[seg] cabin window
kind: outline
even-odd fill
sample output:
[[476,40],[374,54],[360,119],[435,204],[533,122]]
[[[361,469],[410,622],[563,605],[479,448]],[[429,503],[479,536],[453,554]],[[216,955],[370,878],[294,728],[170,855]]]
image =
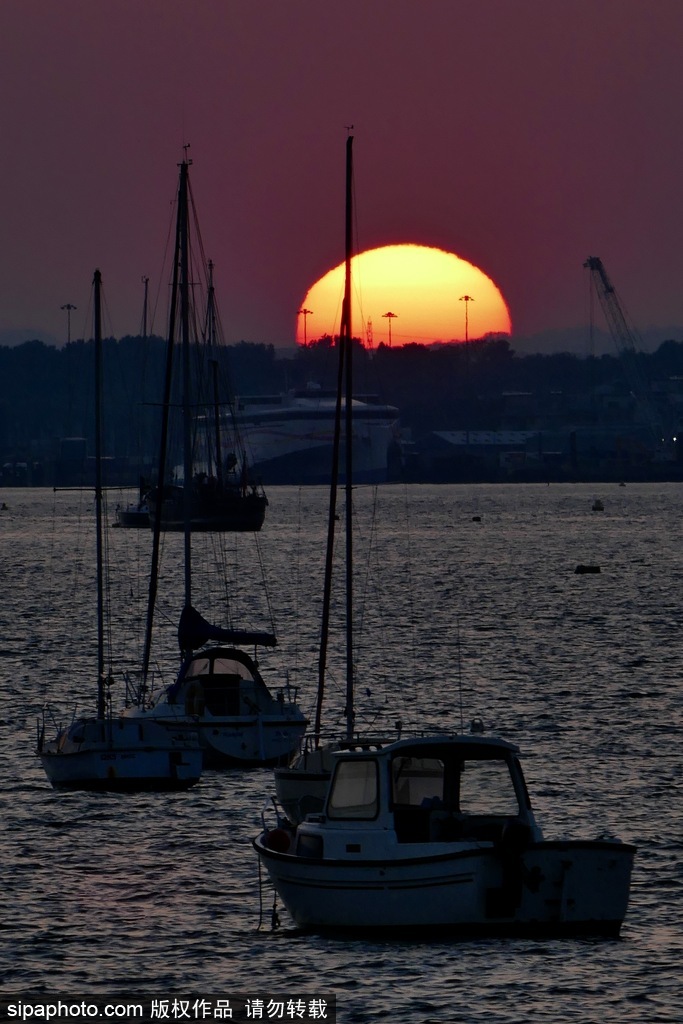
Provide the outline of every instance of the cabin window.
[[464,760],[461,771],[459,806],[461,813],[468,815],[495,815],[514,816],[519,813],[519,805],[507,762],[503,760],[488,760]]
[[377,765],[374,760],[355,760],[353,761],[341,761],[337,766],[328,800],[327,816],[332,819],[374,819],[378,812],[378,786]]
[[395,757],[392,762],[392,801],[394,805],[407,805],[420,807],[437,806],[444,801],[444,764],[440,759],[431,758],[407,757]]

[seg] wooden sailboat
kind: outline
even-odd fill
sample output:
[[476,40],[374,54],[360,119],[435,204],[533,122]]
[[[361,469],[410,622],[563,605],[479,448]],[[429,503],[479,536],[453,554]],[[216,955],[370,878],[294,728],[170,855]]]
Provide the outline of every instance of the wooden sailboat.
[[[189,185],[187,159],[180,166],[173,284],[164,406],[167,411],[171,392],[170,368],[172,364],[176,321],[180,321],[180,351],[183,371],[183,467],[184,485],[180,493],[181,503],[173,505],[172,519],[167,506],[156,503],[152,509],[154,526],[151,580],[141,687],[136,705],[126,712],[132,719],[157,721],[172,730],[179,728],[198,731],[203,748],[205,767],[276,765],[287,761],[298,747],[308,723],[296,702],[296,690],[285,683],[273,696],[260,672],[257,660],[239,647],[275,647],[277,640],[272,632],[228,628],[207,622],[193,606],[193,533],[218,529],[215,519],[209,528],[202,517],[209,506],[198,504],[193,472],[193,429],[196,408],[191,388],[190,359],[190,271],[188,237]],[[184,602],[178,630],[181,666],[176,682],[150,703],[147,686],[152,640],[161,531],[174,527],[181,512],[183,534]],[[164,479],[168,448],[167,427],[163,428],[159,462],[159,479]],[[214,412],[217,439],[216,464],[221,462],[219,413],[216,402]],[[217,518],[223,515],[226,506],[222,497],[216,499]],[[249,503],[249,495],[241,495],[234,500]],[[217,482],[216,494],[226,496]],[[210,298],[214,283],[210,277]]]
[[96,269],[94,277],[94,317],[96,392],[95,438],[96,456],[96,482],[95,489],[97,560],[97,700],[95,716],[74,718],[68,725],[58,728],[55,738],[46,739],[46,714],[39,726],[37,752],[50,782],[56,788],[83,790],[144,791],[185,789],[197,782],[202,771],[202,755],[195,730],[167,730],[152,720],[139,722],[112,713],[110,694],[110,678],[106,671],[105,656],[102,452],[101,368],[102,360],[101,307],[101,272]]

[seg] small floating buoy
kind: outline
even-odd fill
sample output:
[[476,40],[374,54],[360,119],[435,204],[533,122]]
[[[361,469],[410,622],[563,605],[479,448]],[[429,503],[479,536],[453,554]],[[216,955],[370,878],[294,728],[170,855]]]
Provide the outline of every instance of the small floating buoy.
[[278,852],[286,853],[291,844],[291,838],[288,832],[284,829],[279,827],[266,832],[264,841],[266,848]]
[[470,731],[473,733],[484,733],[484,724],[482,719],[478,717],[471,720],[470,727]]
[[604,511],[604,504],[600,499],[596,499],[592,506],[592,511]]
[[472,519],[473,522],[480,522],[481,520],[481,516],[480,516],[476,515],[478,516],[473,516]]
[[601,569],[599,565],[590,565],[578,564],[575,569],[575,574],[600,573]]

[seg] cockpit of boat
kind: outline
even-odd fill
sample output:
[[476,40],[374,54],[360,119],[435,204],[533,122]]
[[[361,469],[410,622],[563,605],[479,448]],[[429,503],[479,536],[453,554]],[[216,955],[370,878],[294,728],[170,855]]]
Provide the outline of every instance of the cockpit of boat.
[[177,691],[176,699],[182,699],[183,693],[189,714],[201,714],[206,711],[215,717],[250,715],[266,710],[273,704],[274,700],[251,658],[244,652],[235,649],[216,648],[196,653],[187,663],[179,681],[183,691]]
[[527,820],[530,812],[529,798],[517,759],[507,749],[485,743],[473,745],[441,745],[428,750],[419,747],[395,750],[389,758],[378,756],[357,757],[339,760],[331,785],[326,810],[328,821],[376,821],[384,814],[390,817],[399,843],[456,841],[460,839],[499,840],[507,826]]

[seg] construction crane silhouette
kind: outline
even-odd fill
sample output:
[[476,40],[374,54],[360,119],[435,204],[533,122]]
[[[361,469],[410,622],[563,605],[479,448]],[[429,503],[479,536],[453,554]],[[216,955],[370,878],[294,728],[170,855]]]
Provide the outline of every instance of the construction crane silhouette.
[[622,305],[599,257],[589,257],[582,266],[591,272],[591,282],[600,302],[611,335],[621,359],[628,385],[640,411],[641,416],[659,445],[662,441],[664,428],[660,414],[653,405],[648,382],[638,356],[639,351],[642,352],[642,342],[636,330],[629,323]]

